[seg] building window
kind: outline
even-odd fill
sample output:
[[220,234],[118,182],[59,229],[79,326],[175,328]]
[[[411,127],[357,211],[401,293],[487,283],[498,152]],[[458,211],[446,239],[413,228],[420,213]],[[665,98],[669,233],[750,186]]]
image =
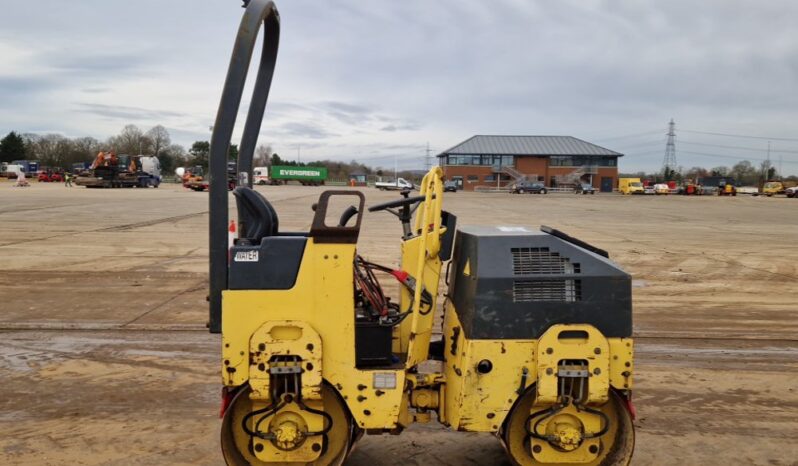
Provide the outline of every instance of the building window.
[[573,166],[573,162],[572,157],[566,156],[551,156],[550,159],[550,166]]
[[611,167],[617,166],[617,157],[613,156],[550,156],[550,166],[575,167],[588,166]]
[[501,166],[514,167],[514,156],[490,155],[448,155],[445,160],[445,165],[463,165],[467,166],[471,165],[486,166]]
[[489,175],[485,175],[484,180],[486,182],[492,182],[496,181],[495,175],[491,174]]
[[478,175],[468,175],[467,177],[467,181],[471,183],[480,181]]

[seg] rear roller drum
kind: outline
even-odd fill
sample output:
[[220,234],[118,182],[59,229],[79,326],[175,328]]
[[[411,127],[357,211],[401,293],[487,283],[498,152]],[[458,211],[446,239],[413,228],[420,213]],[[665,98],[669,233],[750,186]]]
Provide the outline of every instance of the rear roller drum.
[[[610,400],[598,409],[606,415],[609,421],[606,432],[599,437],[600,445],[595,460],[575,463],[557,463],[587,466],[624,466],[630,464],[634,447],[634,431],[631,417],[620,397],[613,391],[610,395]],[[510,412],[500,434],[506,450],[512,461],[516,466],[538,466],[544,464],[533,458],[531,451],[532,447],[531,438],[528,434],[528,423],[535,396],[534,387],[523,395]]]
[[232,466],[298,466],[302,465],[311,466],[341,466],[353,446],[356,439],[355,427],[344,403],[335,390],[325,383],[322,387],[322,398],[325,412],[330,415],[333,422],[330,431],[321,437],[322,451],[321,455],[317,460],[307,463],[298,463],[264,462],[258,459],[251,450],[252,444],[251,437],[242,429],[242,420],[252,409],[252,403],[249,397],[251,390],[248,386],[238,391],[225,413],[222,424],[221,437],[221,445],[226,464]]

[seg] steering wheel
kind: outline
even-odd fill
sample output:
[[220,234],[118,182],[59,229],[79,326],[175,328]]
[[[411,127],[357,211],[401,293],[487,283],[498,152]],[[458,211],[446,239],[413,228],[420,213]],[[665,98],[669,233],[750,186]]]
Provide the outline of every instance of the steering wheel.
[[375,205],[368,208],[369,212],[383,211],[387,211],[399,218],[403,228],[403,239],[410,239],[413,235],[411,225],[411,220],[414,213],[419,206],[421,202],[426,200],[426,196],[419,196],[409,197],[410,190],[404,190],[400,192],[403,197],[397,200]]
[[426,196],[415,196],[413,197],[406,197],[393,201],[391,201],[375,205],[368,208],[368,211],[371,212],[381,211],[393,208],[408,206],[425,200]]

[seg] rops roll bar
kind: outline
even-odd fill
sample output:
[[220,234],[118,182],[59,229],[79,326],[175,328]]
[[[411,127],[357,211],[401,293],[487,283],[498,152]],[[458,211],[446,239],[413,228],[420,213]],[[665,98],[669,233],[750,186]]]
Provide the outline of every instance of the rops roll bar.
[[245,11],[238,30],[211,138],[209,168],[209,278],[210,282],[208,327],[211,333],[221,333],[222,290],[227,289],[228,267],[228,222],[227,160],[232,135],[257,37],[262,25],[264,33],[262,51],[255,85],[240,145],[237,166],[239,184],[252,187],[252,161],[274,72],[279,42],[280,26],[279,14],[273,2],[265,0],[245,0]]

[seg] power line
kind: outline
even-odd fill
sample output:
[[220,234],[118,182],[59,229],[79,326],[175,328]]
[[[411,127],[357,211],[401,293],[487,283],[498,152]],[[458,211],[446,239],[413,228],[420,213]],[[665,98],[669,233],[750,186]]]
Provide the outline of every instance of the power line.
[[659,131],[647,131],[649,132],[638,133],[604,138],[599,138],[593,140],[597,141],[608,141],[621,139],[625,139],[650,135],[661,134]]
[[[756,158],[746,157],[740,157],[721,154],[706,153],[700,152],[696,152],[681,150],[680,152],[694,155],[698,155],[712,157],[740,160],[754,161],[763,162],[769,159]],[[798,161],[783,161],[783,163],[792,164],[797,164],[798,166]]]
[[414,154],[410,154],[404,153],[406,154],[396,153],[398,154],[377,155],[368,157],[368,156],[364,157],[360,157],[361,160],[373,160],[392,159],[397,157],[403,160],[418,159],[422,159],[425,157],[422,155]]
[[[765,152],[768,150],[765,148],[758,148],[739,146],[735,146],[712,144],[692,142],[680,140],[680,144],[696,145],[701,146],[713,147],[731,149],[745,150],[761,152]],[[798,150],[775,149],[771,149],[771,152],[780,153],[787,153],[798,154]]]
[[680,129],[680,131],[688,133],[701,134],[718,136],[731,137],[766,140],[770,140],[793,141],[798,142],[798,138],[774,137],[768,137],[736,134],[722,133],[701,131],[695,130],[690,130]]
[[646,157],[653,155],[660,155],[662,154],[661,149],[656,149],[658,150],[653,150],[640,153],[628,154],[626,155],[635,159],[639,158]]
[[643,146],[652,146],[656,145],[661,147],[661,145],[665,140],[660,140],[658,141],[649,141],[627,145],[614,146],[615,149],[620,150],[626,150],[632,148]]

